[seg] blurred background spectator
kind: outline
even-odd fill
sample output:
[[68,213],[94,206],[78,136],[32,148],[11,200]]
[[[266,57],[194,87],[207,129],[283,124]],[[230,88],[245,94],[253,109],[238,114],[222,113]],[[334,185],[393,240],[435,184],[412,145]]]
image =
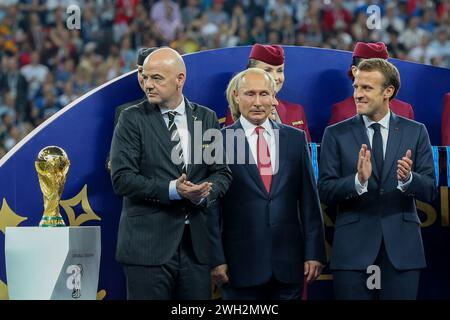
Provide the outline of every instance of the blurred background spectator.
[[[182,54],[215,48],[255,44],[253,43],[293,45],[330,48],[351,51],[356,41],[372,42],[381,41],[386,43],[391,57],[443,67],[450,68],[450,0],[346,0],[131,0],[0,0],[0,158],[36,126],[78,97],[99,85],[135,68],[136,51],[141,47],[171,46]],[[78,5],[81,10],[81,30],[69,30],[66,25],[66,8],[71,4]],[[381,13],[381,29],[368,29],[367,24],[367,8],[373,4],[378,5]]]

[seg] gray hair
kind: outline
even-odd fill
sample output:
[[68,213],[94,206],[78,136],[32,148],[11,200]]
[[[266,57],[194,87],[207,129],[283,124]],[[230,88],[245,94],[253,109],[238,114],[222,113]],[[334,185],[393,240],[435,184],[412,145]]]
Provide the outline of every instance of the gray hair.
[[276,83],[272,75],[264,70],[257,68],[252,68],[247,69],[242,71],[235,75],[229,82],[226,91],[226,96],[233,120],[235,121],[239,118],[241,114],[239,110],[239,106],[234,98],[234,93],[238,91],[241,85],[243,79],[247,74],[251,73],[255,73],[260,74],[265,76],[269,82],[272,93],[275,93]]

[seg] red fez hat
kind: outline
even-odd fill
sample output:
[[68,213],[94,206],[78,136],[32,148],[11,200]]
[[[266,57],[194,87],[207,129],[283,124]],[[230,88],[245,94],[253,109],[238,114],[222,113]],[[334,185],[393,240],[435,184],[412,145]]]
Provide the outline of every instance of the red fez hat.
[[371,43],[357,42],[354,49],[353,53],[353,57],[363,58],[367,59],[371,58],[375,58],[388,59],[389,56],[385,45],[383,42]]
[[268,64],[276,66],[280,65],[284,63],[284,51],[282,47],[278,45],[267,45],[255,44],[252,48],[249,58],[250,59],[261,61]]

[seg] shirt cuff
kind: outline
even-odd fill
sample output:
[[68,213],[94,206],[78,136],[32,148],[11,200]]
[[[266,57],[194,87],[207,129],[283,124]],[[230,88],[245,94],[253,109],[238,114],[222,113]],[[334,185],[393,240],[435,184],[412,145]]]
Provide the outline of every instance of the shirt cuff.
[[413,176],[412,172],[410,173],[410,177],[404,184],[402,181],[398,180],[398,181],[397,190],[398,188],[401,192],[405,192],[408,187],[410,184],[412,180]]
[[169,184],[169,199],[172,200],[181,200],[182,198],[178,193],[176,189],[176,184],[177,180],[171,180]]
[[359,196],[360,195],[361,195],[369,191],[368,190],[367,188],[368,186],[368,181],[367,181],[363,184],[361,184],[358,178],[358,173],[356,173],[355,178],[355,189]]

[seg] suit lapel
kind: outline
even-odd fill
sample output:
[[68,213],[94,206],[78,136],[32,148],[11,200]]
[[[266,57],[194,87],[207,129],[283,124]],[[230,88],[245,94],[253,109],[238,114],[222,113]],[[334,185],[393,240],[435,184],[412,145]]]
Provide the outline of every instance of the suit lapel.
[[162,134],[160,136],[158,133],[157,137],[160,137],[163,142],[165,142],[166,147],[167,145],[166,151],[169,151],[169,156],[170,154],[170,147],[167,143],[167,141],[170,141],[170,135],[166,124],[160,110],[158,106],[147,103],[148,108],[152,118],[154,119],[153,124],[157,132]]
[[[255,186],[262,192],[267,195],[267,192],[264,185],[257,166],[257,161],[253,157],[247,138],[245,136],[245,161],[244,168],[255,182]],[[239,152],[243,152],[237,148],[241,147],[235,136],[234,145],[234,153],[235,157]],[[243,130],[243,129],[239,119],[233,126],[233,130]],[[236,163],[236,158],[235,159],[235,163],[238,167],[242,166]]]
[[[353,120],[352,131],[357,144],[360,148],[362,144],[366,144],[367,145],[369,150],[371,150],[371,145],[367,134],[367,130],[364,123],[363,119],[361,115],[357,115],[352,118],[354,119]],[[372,171],[375,177],[376,177],[379,181],[381,173],[378,173],[377,168],[373,160],[373,154],[372,156]]]
[[[194,121],[201,119],[197,115],[194,107],[185,97],[185,105],[186,117],[189,134],[188,148],[190,150],[188,163],[186,168],[187,172],[188,181],[195,167],[194,146],[195,148],[194,138],[195,140],[194,133]],[[200,141],[202,141],[202,137],[200,137]],[[200,151],[204,151],[201,148]]]
[[287,156],[288,150],[288,142],[287,135],[286,131],[282,129],[277,123],[271,121],[273,127],[274,137],[276,145],[276,150],[277,152],[276,157],[277,159],[275,168],[273,168],[273,172],[275,173],[272,177],[271,189],[270,190],[270,195],[275,194],[280,183],[280,179],[282,178],[281,170],[283,170]]
[[[147,110],[149,111],[151,122],[155,130],[155,139],[159,141],[162,146],[162,153],[163,158],[167,159],[168,163],[172,164],[171,157],[171,150],[170,135],[166,124],[159,108],[157,105],[149,104],[147,101],[146,106]],[[179,176],[181,173],[176,165],[169,165],[167,166],[174,170],[175,176]]]
[[387,144],[386,148],[384,164],[383,169],[381,182],[385,181],[385,180],[389,175],[391,168],[396,161],[395,160],[401,157],[398,153],[400,150],[400,144],[402,139],[402,135],[403,131],[401,129],[399,125],[398,117],[391,111]]

